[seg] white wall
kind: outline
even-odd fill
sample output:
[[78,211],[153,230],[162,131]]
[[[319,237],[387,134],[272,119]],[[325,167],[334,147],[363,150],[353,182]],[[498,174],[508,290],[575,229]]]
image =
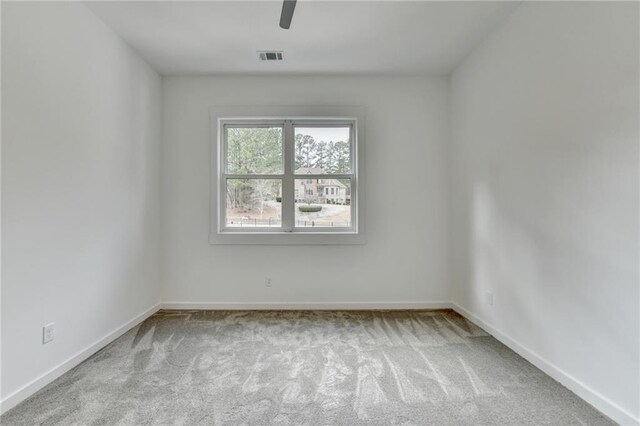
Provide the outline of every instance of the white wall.
[[[158,277],[159,243],[160,77],[81,3],[14,3],[2,2],[2,229],[2,394],[4,409],[17,400],[15,392],[156,304],[159,300]],[[48,322],[55,322],[57,335],[54,341],[45,345],[41,343],[41,327]]]
[[[454,300],[462,307],[593,391],[592,402],[609,410],[621,422],[640,417],[638,225],[639,57],[638,3],[525,2],[502,27],[469,56],[452,76],[453,254],[452,264]],[[486,304],[486,290],[494,293],[494,306]]]
[[[428,302],[449,300],[448,251],[448,194],[447,190],[448,82],[446,78],[298,77],[163,77],[163,258],[162,265],[163,289],[162,300],[168,302],[227,303],[301,303]],[[209,221],[210,153],[211,142],[208,109],[215,105],[357,105],[366,107],[366,210],[367,244],[359,246],[213,246],[208,244]],[[267,290],[263,279],[271,276],[273,286]]]

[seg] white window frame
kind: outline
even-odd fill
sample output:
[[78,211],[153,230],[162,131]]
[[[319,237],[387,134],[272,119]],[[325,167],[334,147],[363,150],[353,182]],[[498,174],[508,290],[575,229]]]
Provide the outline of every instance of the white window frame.
[[[234,106],[232,107],[211,107],[210,112],[212,141],[211,158],[211,197],[209,244],[265,244],[269,245],[292,244],[365,244],[364,209],[364,107],[331,107],[302,106],[280,107],[254,106]],[[225,179],[238,178],[278,179],[282,181],[282,228],[246,228],[226,227],[224,214],[226,210]],[[225,131],[226,127],[241,126],[272,126],[276,127],[283,126],[283,174],[233,175],[226,173],[226,144]],[[294,175],[294,127],[328,127],[337,125],[349,125],[351,130],[350,152],[351,156],[351,174]],[[295,179],[351,179],[351,226],[342,228],[319,227],[307,228],[295,226]]]

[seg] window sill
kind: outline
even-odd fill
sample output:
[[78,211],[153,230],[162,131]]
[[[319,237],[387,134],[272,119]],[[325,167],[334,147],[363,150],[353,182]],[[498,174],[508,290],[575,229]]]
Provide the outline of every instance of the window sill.
[[239,232],[237,233],[229,232],[223,233],[209,233],[209,245],[363,245],[367,243],[364,234],[351,232],[328,232],[324,233],[320,232],[271,232],[255,233]]

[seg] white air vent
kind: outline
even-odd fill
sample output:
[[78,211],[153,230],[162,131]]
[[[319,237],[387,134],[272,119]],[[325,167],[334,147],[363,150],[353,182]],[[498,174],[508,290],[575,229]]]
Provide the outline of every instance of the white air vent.
[[261,61],[279,61],[283,60],[283,52],[281,51],[259,51],[257,52]]

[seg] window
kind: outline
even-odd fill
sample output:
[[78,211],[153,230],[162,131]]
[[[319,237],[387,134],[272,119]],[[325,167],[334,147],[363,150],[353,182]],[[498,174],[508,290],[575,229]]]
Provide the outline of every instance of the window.
[[[356,177],[352,163],[352,150],[354,130],[352,121],[307,120],[299,122],[293,120],[273,121],[248,120],[244,121],[231,120],[222,122],[223,130],[221,192],[221,232],[353,232],[355,227],[351,201],[344,197],[324,197],[325,190],[317,185],[322,181],[330,186],[330,194],[334,196],[339,188],[352,188]],[[306,195],[302,200],[295,196],[301,191]],[[295,177],[303,174],[304,180]]]
[[[358,177],[359,166],[358,157],[362,127],[359,122],[364,117],[359,107],[336,107],[336,110],[349,110],[359,112],[341,117],[322,113],[315,117],[311,115],[282,115],[270,114],[250,116],[233,112],[225,114],[227,110],[269,110],[269,107],[213,107],[212,112],[212,128],[215,136],[214,167],[212,186],[212,230],[209,241],[213,244],[359,244],[364,242],[362,217],[358,208],[362,201],[361,183]],[[292,109],[296,107],[270,107],[272,111]],[[320,111],[331,107],[316,107]],[[305,111],[315,107],[303,107]]]

